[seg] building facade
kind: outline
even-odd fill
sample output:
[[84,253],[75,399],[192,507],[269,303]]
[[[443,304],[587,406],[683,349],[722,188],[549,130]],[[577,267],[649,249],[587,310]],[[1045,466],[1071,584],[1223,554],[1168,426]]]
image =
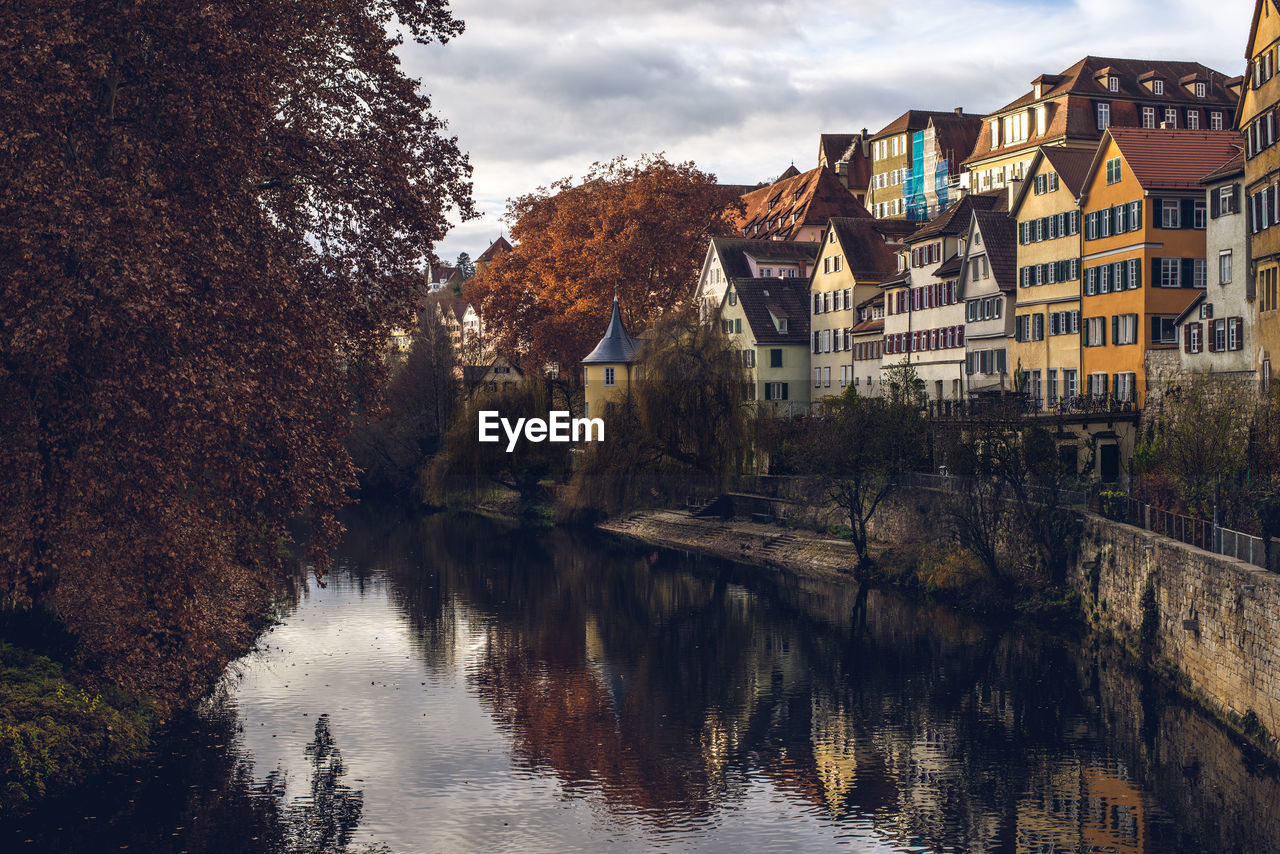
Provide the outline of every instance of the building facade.
[[1278,133],[1277,106],[1280,102],[1280,76],[1276,73],[1280,50],[1280,8],[1274,0],[1257,0],[1249,36],[1246,57],[1249,63],[1235,127],[1245,136],[1245,154],[1243,199],[1248,237],[1246,294],[1251,297],[1256,295],[1250,315],[1256,331],[1256,361],[1264,387],[1269,388],[1274,372],[1275,355],[1280,352],[1280,296],[1277,292],[1280,275],[1280,145],[1276,145]]
[[636,375],[640,355],[641,341],[629,335],[622,320],[619,302],[616,296],[613,301],[609,323],[602,338],[593,351],[582,360],[582,374],[584,389],[584,416],[590,418],[606,416],[609,405],[627,399],[633,382],[639,379]]
[[926,394],[932,401],[956,401],[964,398],[966,384],[965,307],[959,289],[963,247],[975,209],[989,211],[1007,205],[1005,193],[965,196],[908,238],[900,255],[900,267],[905,274],[885,284],[885,323],[881,366],[882,372],[904,362],[912,365],[925,385]]
[[1182,374],[1211,374],[1245,383],[1252,388],[1257,379],[1258,353],[1254,323],[1254,299],[1246,287],[1248,276],[1245,264],[1248,236],[1243,206],[1244,157],[1242,152],[1204,178],[1208,216],[1206,232],[1206,255],[1208,266],[1208,285],[1178,319],[1179,367]]
[[904,238],[915,230],[914,225],[901,221],[837,218],[829,222],[810,282],[811,369],[812,373],[811,396],[816,400],[841,393],[854,381],[853,330],[858,322],[854,308],[880,293],[879,286],[897,272],[898,256]]
[[1124,59],[1087,56],[1059,74],[1043,74],[1035,79],[1029,92],[986,117],[984,129],[965,164],[969,171],[969,187],[975,191],[990,190],[1024,178],[1038,147],[1045,145],[1095,149],[1107,127],[1121,127],[1219,130],[1229,127],[1239,97],[1240,81],[1193,62]]
[[709,243],[700,272],[695,294],[702,319],[707,320],[714,316],[722,302],[730,280],[738,278],[768,278],[773,277],[806,280],[811,276],[821,244],[817,241],[787,241],[726,238],[714,238]]
[[908,111],[871,137],[871,179],[866,198],[866,206],[876,218],[908,219],[919,222],[934,216],[948,205],[957,191],[959,165],[968,155],[981,128],[981,118],[958,109],[952,112]]
[[1205,237],[1208,218],[1201,178],[1233,156],[1239,136],[1232,131],[1147,130],[1139,128],[1110,128],[1104,135],[1085,181],[1081,204],[1083,225],[1082,364],[1086,394],[1142,408],[1147,394],[1146,351],[1177,347],[1176,321],[1208,284]]
[[1045,146],[1035,153],[1025,179],[1012,190],[1011,213],[1016,230],[1018,267],[1014,327],[1020,332],[1010,344],[1009,364],[1035,378],[1044,392],[1040,398],[1046,408],[1071,407],[1081,393],[1081,217],[1078,198],[1095,153],[1082,149]]
[[809,316],[806,283],[800,280],[773,278],[741,278],[730,281],[717,316],[733,348],[739,352],[746,374],[746,399],[754,401],[771,414],[786,415],[807,411],[810,399]]
[[960,296],[964,306],[964,332],[966,392],[968,396],[998,394],[1013,390],[1012,371],[1017,368],[1008,361],[1008,347],[1015,325],[1013,306],[1016,287],[1017,248],[1014,239],[1014,223],[1005,210],[974,211],[965,239],[961,257]]

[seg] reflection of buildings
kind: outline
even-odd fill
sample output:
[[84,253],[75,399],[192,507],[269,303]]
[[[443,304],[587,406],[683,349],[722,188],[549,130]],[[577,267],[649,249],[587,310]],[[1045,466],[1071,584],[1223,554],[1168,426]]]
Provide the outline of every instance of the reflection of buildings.
[[[827,824],[867,827],[889,844],[912,850],[1142,854],[1159,851],[1198,850],[1279,850],[1280,821],[1248,814],[1251,804],[1280,802],[1280,781],[1250,777],[1228,737],[1182,708],[1148,712],[1119,666],[1102,669],[1054,640],[1016,633],[993,635],[962,615],[871,592],[864,620],[850,618],[853,594],[813,582],[757,577],[748,588],[737,571],[664,557],[653,564],[629,551],[600,548],[561,531],[537,540],[443,518],[424,528],[418,548],[427,571],[396,580],[402,607],[441,611],[414,619],[444,644],[461,642],[455,662],[509,741],[517,765],[554,777],[562,789],[585,796],[614,816],[640,816],[647,826],[665,829],[700,825],[743,802],[749,789],[764,784],[787,800],[789,813]],[[1153,805],[1152,786],[1187,816],[1178,825]],[[478,634],[460,640],[437,628],[460,615]],[[1109,721],[1105,743],[1099,738],[1098,720]]]

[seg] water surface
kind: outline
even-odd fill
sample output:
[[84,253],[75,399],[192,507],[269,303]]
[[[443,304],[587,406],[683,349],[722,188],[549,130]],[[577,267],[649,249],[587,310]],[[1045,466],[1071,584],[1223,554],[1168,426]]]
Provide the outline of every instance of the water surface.
[[828,585],[562,531],[529,535],[484,518],[439,516],[423,520],[355,519],[325,586],[313,580],[256,652],[238,663],[198,717],[178,728],[146,765],[97,783],[0,832],[0,847],[54,852],[571,851],[642,851],[1111,852],[1280,851],[1280,785],[1273,770],[1250,759],[1211,721],[1136,677],[1110,652],[1051,635],[991,627],[941,607],[916,604],[892,593]]

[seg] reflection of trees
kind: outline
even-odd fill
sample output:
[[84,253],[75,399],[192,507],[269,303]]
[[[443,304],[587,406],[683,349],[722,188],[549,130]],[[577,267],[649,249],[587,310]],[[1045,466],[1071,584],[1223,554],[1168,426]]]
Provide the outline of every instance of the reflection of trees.
[[205,852],[212,854],[307,854],[348,851],[362,814],[364,794],[345,785],[343,759],[324,715],[317,719],[313,741],[305,747],[311,771],[307,794],[288,801],[283,773],[274,770],[261,782],[255,782],[251,759],[241,750],[236,733],[240,720],[224,696],[199,719],[180,725],[163,752],[166,761],[146,770],[132,769],[61,802],[49,804],[46,812],[28,818],[19,838],[35,840],[34,850],[56,854],[83,854],[90,851]]
[[[518,762],[554,773],[566,788],[599,790],[610,805],[667,824],[711,813],[762,775],[828,820],[868,817],[885,837],[902,845],[978,851],[1083,850],[1082,845],[1135,853],[1180,849],[1161,841],[1177,834],[1170,816],[1154,806],[1150,787],[1176,794],[1175,804],[1195,801],[1195,787],[1161,783],[1170,770],[1153,762],[1114,762],[1099,726],[1127,731],[1117,718],[1143,722],[1131,740],[1142,757],[1186,750],[1182,729],[1162,727],[1167,713],[1100,712],[1098,696],[1124,674],[1123,668],[1090,665],[1075,645],[1033,633],[990,629],[948,609],[908,602],[892,594],[841,587],[742,568],[641,552],[562,530],[534,538],[487,520],[436,517],[413,527],[412,541],[390,582],[393,595],[414,627],[455,626],[430,636],[455,645],[457,615],[465,615],[477,652],[467,660],[469,678],[500,726],[509,732]],[[1274,780],[1257,782],[1225,760],[1213,764],[1214,780],[1269,798],[1280,792]],[[1213,837],[1233,844],[1250,831],[1222,829],[1209,821]],[[430,652],[433,660],[459,660],[451,648]],[[1215,743],[1238,761],[1239,752],[1219,738]]]

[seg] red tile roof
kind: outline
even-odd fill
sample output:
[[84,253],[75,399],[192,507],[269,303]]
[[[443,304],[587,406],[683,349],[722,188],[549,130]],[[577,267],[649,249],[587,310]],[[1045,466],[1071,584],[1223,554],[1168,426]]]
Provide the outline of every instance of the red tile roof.
[[501,236],[488,247],[476,260],[478,262],[486,262],[491,261],[497,257],[512,251],[513,247],[505,238]]
[[1241,175],[1244,171],[1245,157],[1244,151],[1240,150],[1228,161],[1201,179],[1201,183],[1208,184]]
[[[1234,131],[1161,130],[1134,128],[1112,128],[1107,132],[1119,148],[1126,163],[1145,190],[1174,189],[1198,189],[1204,176],[1233,157],[1241,144],[1241,135]],[[1101,146],[1090,171],[1098,169],[1102,154]]]
[[918,224],[903,220],[883,220],[855,218],[833,218],[828,226],[835,231],[845,257],[845,267],[858,278],[877,281],[897,273],[898,267],[896,252],[890,244],[900,245],[905,238],[917,230]]
[[951,204],[905,241],[908,245],[944,236],[957,235],[968,230],[973,210],[1007,209],[1007,191],[1003,189],[979,194],[968,194]]
[[[972,163],[994,156],[1001,156],[1049,143],[1098,140],[1101,136],[1096,124],[1095,105],[1100,100],[1111,104],[1110,126],[1142,126],[1141,106],[1171,106],[1219,109],[1228,114],[1235,109],[1239,97],[1228,85],[1227,76],[1195,62],[1109,58],[1086,56],[1060,75],[1042,75],[1035,81],[1045,85],[1040,98],[1036,98],[1034,89],[994,112],[986,118],[1005,115],[1040,103],[1046,106],[1047,128],[1042,136],[1032,132],[1024,143],[992,149],[990,133],[981,133],[967,162]],[[1199,79],[1207,83],[1206,98],[1198,98],[1186,90],[1180,80],[1190,82]],[[1164,95],[1155,95],[1143,81],[1164,80]],[[1110,92],[1103,70],[1118,78],[1118,91]]]
[[869,218],[870,214],[830,168],[820,167],[788,178],[743,195],[744,212],[738,224],[743,230],[744,237],[785,240],[792,239],[802,226],[823,226],[831,217],[852,217]]
[[1044,146],[1041,150],[1058,176],[1060,181],[1073,196],[1078,197],[1082,191],[1097,148],[1069,148],[1061,146]]

